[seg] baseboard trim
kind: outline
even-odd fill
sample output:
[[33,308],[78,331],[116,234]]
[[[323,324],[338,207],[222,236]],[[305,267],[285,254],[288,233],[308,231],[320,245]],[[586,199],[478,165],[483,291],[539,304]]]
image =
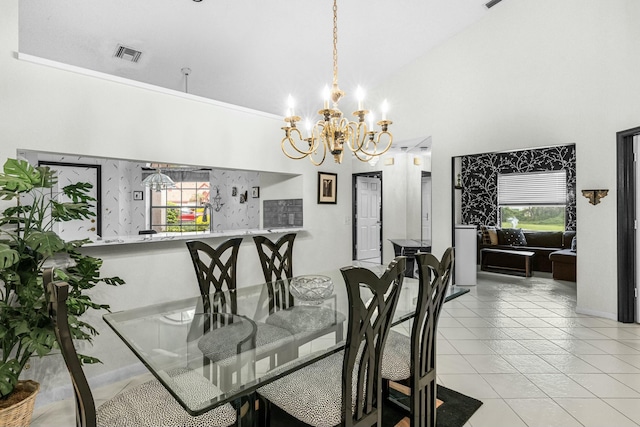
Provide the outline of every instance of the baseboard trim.
[[594,310],[583,308],[577,305],[575,310],[577,314],[584,314],[592,316],[604,318],[609,319],[616,321],[617,321],[617,314],[613,313],[605,312]]

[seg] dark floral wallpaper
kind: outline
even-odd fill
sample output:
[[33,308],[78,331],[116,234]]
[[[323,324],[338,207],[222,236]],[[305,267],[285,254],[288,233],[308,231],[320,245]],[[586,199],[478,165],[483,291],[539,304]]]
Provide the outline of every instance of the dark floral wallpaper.
[[496,225],[498,221],[497,194],[497,178],[498,174],[565,170],[567,178],[567,197],[566,230],[576,231],[576,203],[575,199],[576,177],[576,166],[575,145],[565,145],[546,148],[500,153],[491,153],[467,156],[463,156],[461,160],[462,204],[462,221],[466,224],[487,225]]

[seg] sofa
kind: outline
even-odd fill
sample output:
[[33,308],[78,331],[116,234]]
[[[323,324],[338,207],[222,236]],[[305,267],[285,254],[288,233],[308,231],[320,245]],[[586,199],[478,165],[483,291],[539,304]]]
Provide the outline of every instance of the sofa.
[[[518,229],[501,229],[497,227],[491,227],[481,226],[478,235],[478,261],[480,265],[482,254],[481,250],[485,248],[534,252],[534,256],[531,262],[532,271],[551,272],[554,279],[575,281],[577,252],[575,246],[576,231],[557,232],[553,231],[526,231]],[[503,256],[498,252],[484,253],[486,264],[498,269],[503,268],[507,271],[520,268],[518,258]]]

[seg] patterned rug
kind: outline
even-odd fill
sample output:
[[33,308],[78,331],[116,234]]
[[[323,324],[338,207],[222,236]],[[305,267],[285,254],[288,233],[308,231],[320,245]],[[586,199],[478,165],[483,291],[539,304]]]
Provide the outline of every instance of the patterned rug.
[[[462,394],[442,386],[438,386],[437,396],[443,403],[437,408],[437,427],[462,427],[477,410],[482,405],[481,401]],[[383,413],[383,427],[409,427],[409,421],[404,413],[393,405],[385,405]],[[278,408],[276,405],[272,405],[272,410],[271,427],[301,427],[305,425]],[[403,395],[395,390],[389,391],[395,399],[402,401]]]

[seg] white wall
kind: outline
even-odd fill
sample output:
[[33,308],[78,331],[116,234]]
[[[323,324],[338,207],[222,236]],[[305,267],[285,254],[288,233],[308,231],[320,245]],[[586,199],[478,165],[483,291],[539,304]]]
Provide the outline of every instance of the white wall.
[[[3,0],[0,4],[0,159],[15,157],[18,148],[117,158],[143,159],[164,163],[190,164],[302,174],[303,182],[305,231],[296,238],[294,273],[300,274],[347,265],[351,263],[351,199],[349,162],[339,166],[329,162],[321,167],[323,171],[340,173],[338,205],[316,205],[317,169],[307,162],[289,160],[280,152],[281,122],[276,117],[199,101],[194,97],[177,92],[175,96],[18,60],[18,0]],[[117,288],[101,286],[94,292],[96,302],[111,304],[113,311],[197,294],[191,262],[183,243],[166,242],[147,245],[87,248],[87,252],[104,259],[104,275],[120,275],[128,284]],[[114,380],[128,369],[143,369],[129,350],[106,326],[98,315],[87,320],[101,330],[92,347],[84,349],[84,353],[100,357],[104,363],[85,368],[94,385]],[[41,381],[42,387],[37,404],[63,396],[57,393],[60,387],[69,387],[69,378],[57,354],[43,361],[35,360],[23,376]],[[239,284],[263,281],[253,241],[247,239],[240,250],[239,259],[243,266],[238,273]],[[209,243],[218,245],[221,239],[209,239]]]
[[589,205],[585,198],[579,197],[577,209],[580,244],[577,266],[578,310],[617,319],[616,261],[616,132],[640,125],[640,79],[637,74],[640,67],[640,2],[632,0],[509,0],[496,5],[485,18],[393,76],[376,90],[394,97],[394,128],[398,139],[409,139],[427,135],[432,135],[433,217],[434,253],[440,253],[451,241],[451,156],[574,143],[577,151],[577,190],[592,188],[609,188],[609,195],[597,206]]

